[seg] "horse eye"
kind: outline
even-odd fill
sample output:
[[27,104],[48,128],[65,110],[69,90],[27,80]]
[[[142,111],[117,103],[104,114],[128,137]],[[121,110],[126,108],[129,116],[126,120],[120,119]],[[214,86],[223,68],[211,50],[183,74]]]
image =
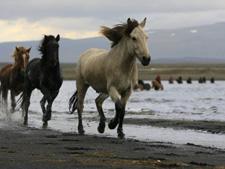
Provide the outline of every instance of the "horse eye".
[[133,39],[131,40],[136,41],[136,38],[134,37],[131,38]]

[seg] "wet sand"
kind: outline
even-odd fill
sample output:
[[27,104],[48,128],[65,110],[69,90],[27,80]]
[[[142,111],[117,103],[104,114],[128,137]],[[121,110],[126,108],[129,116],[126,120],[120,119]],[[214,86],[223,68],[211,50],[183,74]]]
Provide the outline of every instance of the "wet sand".
[[0,129],[0,163],[1,169],[8,168],[26,169],[27,168],[78,168],[141,168],[211,168],[220,167],[225,169],[225,150],[214,148],[199,146],[191,144],[182,145],[178,145],[170,143],[154,142],[145,142],[129,139],[125,139],[123,140],[115,138],[101,137],[93,135],[87,135],[81,136],[76,133],[64,133],[43,128],[44,129],[38,129],[21,126],[16,126],[12,127],[4,127]]
[[[221,121],[214,121],[196,120],[177,120],[159,119],[138,119],[126,118],[125,123],[126,124],[145,125],[149,125],[157,127],[170,128],[177,129],[175,130],[184,129],[199,130],[214,134],[215,133],[225,134],[225,123]],[[224,143],[225,145],[225,140]]]

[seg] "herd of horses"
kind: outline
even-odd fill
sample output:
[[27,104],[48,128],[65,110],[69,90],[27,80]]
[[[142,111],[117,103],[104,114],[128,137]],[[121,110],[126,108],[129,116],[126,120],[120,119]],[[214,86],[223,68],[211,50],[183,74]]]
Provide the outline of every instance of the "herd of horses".
[[[207,79],[206,81],[206,77],[200,77],[198,80],[199,83],[206,83]],[[182,84],[183,82],[183,80],[181,76],[179,76],[176,80],[178,84]],[[192,78],[190,77],[185,81],[189,84],[192,84]],[[214,77],[213,76],[210,80],[211,83],[214,83],[215,81]],[[170,77],[169,82],[171,84],[173,84],[174,83],[172,79],[172,77]]]
[[137,91],[147,90],[154,89],[158,91],[159,90],[163,90],[164,88],[160,81],[154,80],[152,81],[152,85],[151,85],[148,83],[144,83],[144,81],[142,80],[138,80],[138,83],[135,84],[133,89]]
[[[76,68],[77,73],[76,86],[77,91],[72,95],[69,101],[69,111],[74,112],[77,108],[78,116],[78,133],[82,135],[85,133],[82,122],[82,115],[84,103],[84,99],[88,88],[91,86],[99,95],[95,100],[100,119],[98,129],[99,133],[104,133],[106,119],[102,107],[103,102],[109,97],[111,98],[115,105],[115,110],[116,110],[114,118],[109,122],[108,126],[111,130],[117,128],[118,138],[124,138],[123,125],[126,104],[134,87],[137,77],[137,71],[136,58],[140,61],[142,65],[147,66],[150,62],[151,58],[149,52],[147,42],[148,36],[144,33],[143,29],[146,23],[146,17],[140,24],[135,20],[128,18],[126,23],[119,24],[112,28],[110,28],[103,26],[100,32],[112,42],[111,49],[108,51],[100,49],[90,49],[84,52],[80,57]],[[59,62],[59,44],[60,36],[45,35],[40,44],[39,49],[42,58],[36,58],[29,61],[30,56],[29,55],[31,48],[27,49],[23,47],[16,47],[13,56],[15,61],[14,64],[8,64],[1,68],[0,73],[0,77],[1,85],[0,89],[1,101],[1,107],[5,107],[7,111],[7,99],[8,91],[11,91],[11,109],[13,113],[17,108],[21,108],[24,115],[24,125],[28,125],[28,113],[30,102],[31,93],[35,88],[41,91],[43,97],[40,102],[40,104],[43,114],[43,126],[46,126],[51,118],[52,108],[52,103],[57,96],[63,81],[63,77]],[[19,95],[21,94],[16,103],[15,96]]]
[[[138,81],[135,85],[133,89],[137,91],[147,90],[154,89],[158,91],[159,90],[163,90],[164,88],[161,82],[162,81],[157,80],[157,77],[156,80],[152,80],[152,86],[148,83],[144,83],[144,81],[142,80],[138,80]],[[206,77],[200,77],[198,80],[199,83],[206,83]],[[178,84],[182,84],[183,82],[183,80],[181,76],[180,76],[175,80]],[[173,77],[170,77],[168,81],[170,85],[174,83]],[[192,78],[190,77],[186,80],[187,84],[192,84]],[[208,80],[212,83],[216,82],[215,81],[214,77],[212,77],[212,78]]]

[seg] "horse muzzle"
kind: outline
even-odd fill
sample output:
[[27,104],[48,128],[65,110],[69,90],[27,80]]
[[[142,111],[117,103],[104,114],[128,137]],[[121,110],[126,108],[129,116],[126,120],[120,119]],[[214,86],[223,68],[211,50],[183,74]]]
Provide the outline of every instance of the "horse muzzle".
[[141,62],[143,66],[145,66],[149,65],[151,58],[150,56],[143,56]]

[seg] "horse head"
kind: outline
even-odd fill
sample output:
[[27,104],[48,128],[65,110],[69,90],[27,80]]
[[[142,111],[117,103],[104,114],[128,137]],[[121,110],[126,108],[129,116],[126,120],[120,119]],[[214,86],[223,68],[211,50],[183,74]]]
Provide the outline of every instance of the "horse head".
[[21,70],[23,73],[25,69],[27,64],[28,64],[30,56],[29,54],[31,49],[31,47],[28,49],[24,48],[26,47],[20,46],[19,47],[15,47],[14,53],[10,56],[14,57],[15,61],[14,65],[18,65],[21,69]]
[[146,66],[150,63],[151,57],[149,53],[147,41],[148,37],[144,32],[143,29],[145,25],[146,21],[146,18],[139,24],[135,26],[136,27],[132,26],[135,24],[135,20],[131,20],[129,17],[127,21],[128,29],[130,28],[128,27],[134,27],[133,30],[131,32],[129,36],[128,50],[131,52],[128,52],[132,55],[137,57],[138,59],[142,64],[142,65]]
[[42,41],[40,46],[39,49],[43,55],[43,57],[42,58],[50,63],[50,65],[55,66],[57,66],[55,65],[59,62],[58,55],[59,45],[58,43],[60,39],[60,35],[57,35],[57,37],[55,37],[51,35],[47,36],[48,35],[45,35],[43,40]]
[[134,56],[139,59],[142,64],[142,65],[147,66],[150,62],[151,58],[148,49],[147,41],[148,37],[144,32],[143,29],[145,25],[146,21],[146,17],[140,24],[135,20],[132,20],[128,17],[127,23],[121,24],[116,25],[114,28],[110,28],[103,26],[100,32],[102,34],[108,38],[112,43],[111,47],[113,48],[115,46],[120,42],[123,37],[125,37],[127,46],[126,47],[128,51],[129,55]]

